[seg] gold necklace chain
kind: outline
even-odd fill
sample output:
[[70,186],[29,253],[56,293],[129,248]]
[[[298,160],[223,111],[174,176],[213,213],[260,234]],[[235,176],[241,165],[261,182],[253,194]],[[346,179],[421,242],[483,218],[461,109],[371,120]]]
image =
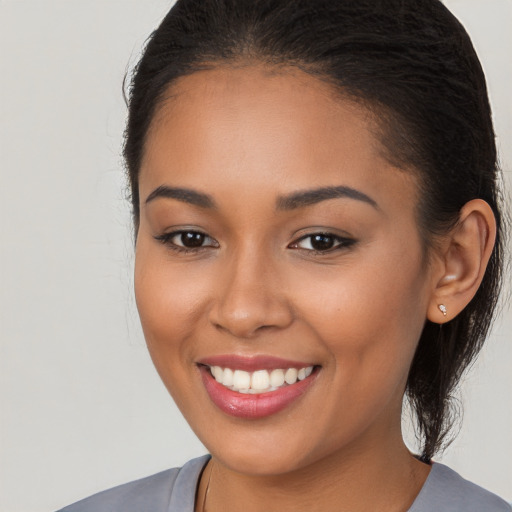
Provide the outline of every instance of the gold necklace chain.
[[203,497],[201,509],[201,512],[205,512],[205,508],[207,496],[210,488],[210,483],[212,475],[213,469],[213,461],[211,458],[210,463],[210,468],[208,476],[208,478],[205,491]]

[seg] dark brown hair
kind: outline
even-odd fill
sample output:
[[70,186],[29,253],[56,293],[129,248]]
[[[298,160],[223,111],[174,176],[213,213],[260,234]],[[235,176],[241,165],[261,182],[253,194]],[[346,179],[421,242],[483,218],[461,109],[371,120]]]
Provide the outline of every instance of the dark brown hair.
[[411,366],[406,389],[407,397],[415,412],[422,442],[422,459],[428,461],[441,446],[453,422],[451,396],[462,374],[479,352],[489,329],[498,297],[502,266],[503,235],[497,188],[498,169],[493,127],[484,74],[469,37],[462,26],[439,0],[178,0],[149,40],[143,55],[134,72],[129,89],[129,114],[126,131],[124,153],[130,181],[134,223],[137,229],[139,218],[138,175],[148,129],[165,92],[176,79],[208,66],[229,65],[236,61],[257,61],[277,66],[295,66],[333,84],[341,93],[367,105],[381,119],[381,138],[389,159],[396,165],[417,174],[421,185],[418,221],[427,248],[436,234],[441,234],[456,225],[461,207],[471,199],[482,198],[493,208],[498,228],[496,244],[482,283],[474,299],[458,316],[443,326],[426,322]]

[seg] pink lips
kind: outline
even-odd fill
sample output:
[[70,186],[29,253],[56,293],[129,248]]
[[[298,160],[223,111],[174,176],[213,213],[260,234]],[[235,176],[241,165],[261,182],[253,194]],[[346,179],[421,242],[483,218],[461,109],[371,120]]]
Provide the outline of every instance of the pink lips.
[[243,370],[250,372],[262,369],[270,370],[292,368],[302,368],[313,365],[305,363],[266,356],[259,356],[250,358],[231,355],[224,355],[206,358],[198,362],[203,383],[213,403],[228,415],[245,419],[257,419],[266,417],[279,412],[298,400],[309,388],[315,382],[318,371],[314,371],[308,378],[291,385],[285,386],[274,391],[257,394],[243,394],[229,389],[216,381],[213,377],[208,366],[217,366]]

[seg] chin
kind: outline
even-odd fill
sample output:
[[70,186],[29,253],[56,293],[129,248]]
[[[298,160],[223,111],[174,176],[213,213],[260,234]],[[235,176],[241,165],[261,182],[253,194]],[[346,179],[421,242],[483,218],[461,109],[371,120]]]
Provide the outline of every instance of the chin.
[[287,451],[277,450],[271,447],[264,450],[251,449],[244,445],[235,449],[228,449],[219,453],[215,452],[211,454],[224,465],[231,470],[241,474],[264,477],[290,474],[308,465],[303,459],[296,456],[301,450],[291,450]]

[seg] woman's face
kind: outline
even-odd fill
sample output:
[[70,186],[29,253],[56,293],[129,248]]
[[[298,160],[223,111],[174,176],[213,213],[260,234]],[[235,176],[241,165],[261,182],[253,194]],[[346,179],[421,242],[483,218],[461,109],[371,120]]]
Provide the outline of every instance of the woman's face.
[[159,374],[193,429],[212,454],[231,469],[252,474],[283,474],[332,457],[346,457],[353,453],[370,453],[376,446],[399,440],[401,402],[411,360],[425,320],[432,279],[424,260],[415,214],[417,187],[411,175],[392,167],[383,157],[370,117],[362,107],[334,95],[327,84],[293,69],[274,71],[254,66],[202,71],[180,79],[158,111],[148,136],[140,176],[141,212],[136,251],[135,287],[139,312],[148,347]]

